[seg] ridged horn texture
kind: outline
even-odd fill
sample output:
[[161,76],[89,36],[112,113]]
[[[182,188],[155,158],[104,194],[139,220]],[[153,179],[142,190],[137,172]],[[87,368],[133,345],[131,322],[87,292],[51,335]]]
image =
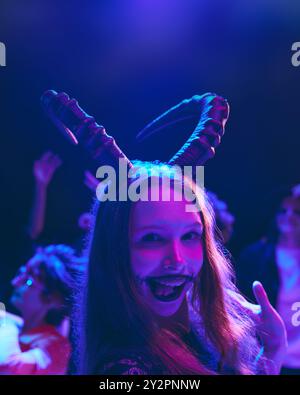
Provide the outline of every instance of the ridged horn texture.
[[184,100],[161,115],[145,127],[136,137],[139,142],[154,134],[158,134],[162,129],[186,119],[197,118],[199,120],[196,127],[191,135],[185,143],[180,149],[168,162],[171,165],[187,166],[196,165],[203,165],[206,161],[214,156],[215,152],[215,148],[219,145],[225,130],[225,125],[229,115],[229,106],[226,99],[213,93],[207,93],[200,96],[196,95],[189,99]]
[[94,118],[86,113],[83,109],[79,107],[78,103],[75,99],[71,99],[65,92],[58,93],[53,90],[48,90],[41,96],[41,103],[44,110],[59,130],[75,144],[82,143],[96,162],[100,165],[104,164],[113,166],[117,170],[120,158],[125,159],[129,168],[133,167],[131,162],[117,145],[113,137],[108,135],[102,125],[97,124]]

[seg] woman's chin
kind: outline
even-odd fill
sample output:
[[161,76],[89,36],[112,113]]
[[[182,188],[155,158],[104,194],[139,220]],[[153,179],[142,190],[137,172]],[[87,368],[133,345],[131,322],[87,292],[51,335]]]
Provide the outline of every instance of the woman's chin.
[[149,306],[152,311],[157,315],[163,317],[170,317],[176,314],[185,299],[186,293],[182,292],[178,298],[174,300],[168,301],[163,301],[159,300],[152,296],[150,301],[149,299]]
[[25,304],[23,298],[23,296],[17,292],[15,294],[14,292],[10,298],[10,303],[15,309],[21,313],[22,313],[23,308]]

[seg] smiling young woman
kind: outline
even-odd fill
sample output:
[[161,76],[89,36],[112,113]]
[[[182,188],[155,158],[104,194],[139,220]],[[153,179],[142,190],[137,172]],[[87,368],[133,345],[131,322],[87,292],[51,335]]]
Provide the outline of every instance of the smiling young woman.
[[[255,324],[243,299],[234,285],[231,266],[215,239],[214,218],[204,192],[189,179],[175,176],[170,166],[148,163],[138,163],[146,168],[155,167],[159,174],[156,185],[146,178],[145,183],[150,183],[150,189],[144,188],[144,196],[138,202],[122,201],[106,201],[97,204],[95,225],[91,237],[88,270],[82,286],[83,293],[79,300],[80,315],[79,342],[79,372],[83,374],[251,374],[264,373],[266,360],[257,341]],[[272,318],[277,329],[282,323],[270,306],[260,288],[256,293],[263,302],[265,317]],[[187,198],[180,199],[180,191],[183,187],[191,190],[196,197],[195,210],[187,210]],[[167,202],[162,199],[162,192],[168,192],[171,197]],[[157,191],[159,198],[155,201],[147,198]]]

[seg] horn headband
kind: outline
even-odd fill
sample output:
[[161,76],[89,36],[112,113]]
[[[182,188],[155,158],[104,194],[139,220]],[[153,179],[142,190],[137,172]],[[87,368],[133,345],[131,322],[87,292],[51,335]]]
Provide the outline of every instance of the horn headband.
[[[161,115],[139,132],[137,136],[137,141],[142,141],[152,135],[158,135],[160,131],[168,126],[175,124],[183,120],[195,118],[199,122],[189,138],[176,154],[167,162],[171,165],[202,165],[215,154],[215,148],[219,145],[225,129],[225,125],[229,115],[229,106],[227,100],[213,93],[207,93],[200,96],[196,95],[189,99],[184,100]],[[71,99],[65,92],[60,93],[50,90],[44,93],[41,98],[42,107],[59,130],[74,144],[82,143],[99,164],[113,165],[116,169],[120,158],[125,159],[129,167],[133,167],[133,165],[116,143],[113,137],[108,135],[102,125],[97,124],[94,117],[90,116],[80,107],[75,99]]]

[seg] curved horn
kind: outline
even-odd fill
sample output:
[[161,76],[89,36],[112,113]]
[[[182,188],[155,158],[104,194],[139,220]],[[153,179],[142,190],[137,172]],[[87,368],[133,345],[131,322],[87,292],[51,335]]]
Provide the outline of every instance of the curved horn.
[[119,165],[119,159],[125,159],[128,166],[131,168],[133,165],[117,145],[113,137],[107,134],[103,126],[97,124],[94,118],[86,113],[83,109],[79,107],[78,103],[75,99],[71,99],[65,92],[58,93],[52,90],[48,90],[42,95],[41,99],[42,107],[58,129],[74,144],[83,143],[94,159],[100,164],[105,164],[113,166],[116,170]]
[[225,129],[225,125],[229,115],[229,106],[226,99],[213,93],[206,93],[201,96],[196,95],[189,99],[184,100],[164,113],[146,126],[143,130],[139,132],[136,138],[140,142],[151,135],[156,133],[170,125],[175,124],[183,120],[198,117],[199,120],[196,127],[190,137],[177,153],[167,162],[172,165],[202,165],[215,154],[215,148],[219,145]]

